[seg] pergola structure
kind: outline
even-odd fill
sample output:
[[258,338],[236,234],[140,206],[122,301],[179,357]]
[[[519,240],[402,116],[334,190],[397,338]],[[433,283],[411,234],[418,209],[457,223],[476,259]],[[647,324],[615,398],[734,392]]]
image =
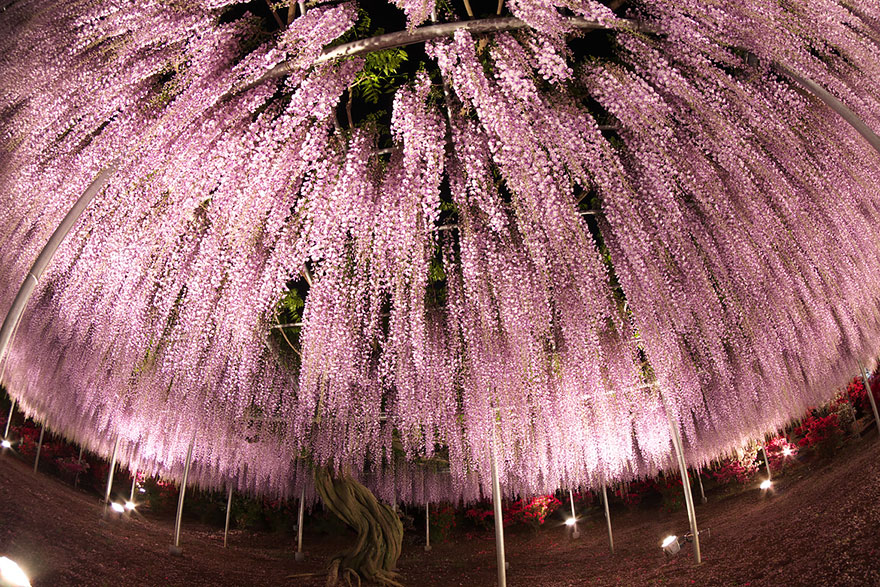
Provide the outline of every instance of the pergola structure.
[[[71,25],[51,25],[26,2],[9,5],[3,72],[22,79],[0,93],[6,149],[0,181],[9,210],[0,220],[6,315],[0,334],[3,382],[26,412],[101,453],[123,440],[119,459],[155,473],[212,487],[297,495],[304,504],[309,462],[361,477],[389,477],[372,488],[381,498],[405,498],[414,460],[446,463],[444,497],[464,500],[553,489],[604,485],[675,468],[688,480],[687,470],[787,422],[873,355],[880,322],[880,291],[862,278],[880,272],[874,227],[880,218],[879,93],[859,77],[880,73],[878,19],[866,6],[828,2],[713,8],[698,2],[646,2],[625,19],[602,4],[509,3],[512,16],[420,24],[433,12],[416,3],[399,2],[409,17],[408,30],[339,42],[362,18],[351,3],[318,4],[253,46],[254,24],[224,12],[232,2],[104,9],[94,2],[73,3]],[[414,70],[395,93],[387,133],[374,118],[355,125],[351,98],[372,55],[422,42],[435,70]],[[266,342],[277,325],[278,300],[293,291],[309,292],[294,325],[300,333],[290,358]],[[615,54],[581,61],[565,40],[586,30],[614,35]],[[31,49],[60,42],[71,48],[58,66]],[[684,484],[698,562],[699,542],[689,483]],[[809,14],[825,14],[823,25],[808,24]],[[338,123],[339,108],[347,109],[349,128]],[[53,361],[34,354],[51,348]]]

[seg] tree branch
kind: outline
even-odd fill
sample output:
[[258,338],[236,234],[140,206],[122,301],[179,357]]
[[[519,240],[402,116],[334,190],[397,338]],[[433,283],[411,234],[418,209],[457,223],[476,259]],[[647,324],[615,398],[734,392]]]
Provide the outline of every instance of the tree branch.
[[[404,30],[359,40],[324,49],[314,63],[314,65],[339,58],[355,56],[391,48],[395,48],[420,43],[437,38],[451,36],[456,30],[465,30],[473,34],[481,34],[517,30],[529,28],[528,24],[518,18],[510,17],[484,19],[436,24],[418,28],[411,31]],[[251,89],[268,80],[285,76],[293,70],[293,60],[280,63],[257,79],[232,92],[232,95]],[[573,17],[568,19],[569,25],[578,30],[605,30],[612,28],[593,20]],[[637,21],[621,20],[621,23],[639,27]]]

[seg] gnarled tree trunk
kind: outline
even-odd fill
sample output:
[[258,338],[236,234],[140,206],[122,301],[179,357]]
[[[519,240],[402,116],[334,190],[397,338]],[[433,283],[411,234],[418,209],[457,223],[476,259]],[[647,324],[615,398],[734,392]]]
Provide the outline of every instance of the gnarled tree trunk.
[[400,587],[395,569],[402,547],[403,527],[397,515],[390,507],[379,503],[375,497],[367,488],[348,476],[334,478],[328,468],[320,467],[315,470],[315,483],[317,491],[325,506],[357,532],[357,542],[353,548],[336,555],[331,560],[327,583],[328,587],[338,585],[341,576],[349,585],[354,577],[359,585],[362,579],[386,586]]

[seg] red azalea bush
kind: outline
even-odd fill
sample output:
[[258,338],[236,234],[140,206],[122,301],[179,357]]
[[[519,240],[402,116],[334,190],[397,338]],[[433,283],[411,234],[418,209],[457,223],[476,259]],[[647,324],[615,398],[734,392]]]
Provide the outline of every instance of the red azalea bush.
[[815,448],[824,456],[831,456],[841,440],[842,432],[839,426],[839,419],[838,414],[833,412],[825,416],[819,416],[814,412],[804,419],[801,425],[795,429],[795,434],[802,437],[798,443],[800,447]]
[[745,451],[741,457],[724,459],[719,465],[709,471],[710,475],[720,484],[724,485],[735,481],[741,484],[745,484],[749,482],[758,471],[757,454],[757,449]]
[[663,499],[662,503],[664,509],[671,512],[680,510],[684,505],[684,497],[682,480],[680,475],[668,476],[664,475],[654,480],[654,486],[661,495]]
[[494,513],[491,507],[491,505],[485,502],[481,502],[466,510],[464,514],[466,520],[473,524],[476,527],[480,529],[489,529],[494,523]]
[[16,451],[23,456],[29,458],[34,458],[36,453],[36,449],[40,433],[39,427],[28,421],[19,426],[13,426],[11,436],[17,437],[18,441],[15,447]]
[[507,505],[503,510],[503,523],[505,527],[514,524],[523,523],[535,529],[543,525],[547,517],[562,505],[560,500],[551,495],[542,495],[527,499],[521,499]]
[[436,537],[438,541],[447,539],[456,525],[456,509],[448,504],[438,504],[430,509],[430,534],[433,541]]
[[639,479],[619,486],[613,493],[623,501],[624,505],[631,508],[638,506],[647,494],[655,489],[654,483],[650,480],[643,480]]
[[85,460],[79,461],[78,457],[74,456],[58,458],[55,463],[59,470],[65,477],[74,478],[78,475],[87,472],[90,467],[89,463]]
[[[862,414],[869,414],[872,412],[862,377],[855,377],[850,382],[841,396]],[[869,378],[869,382],[875,402],[880,406],[880,378],[875,375]]]
[[775,471],[783,468],[792,461],[790,459],[796,456],[798,452],[797,446],[788,442],[784,436],[776,436],[768,441],[764,446],[765,451],[770,464],[771,470]]

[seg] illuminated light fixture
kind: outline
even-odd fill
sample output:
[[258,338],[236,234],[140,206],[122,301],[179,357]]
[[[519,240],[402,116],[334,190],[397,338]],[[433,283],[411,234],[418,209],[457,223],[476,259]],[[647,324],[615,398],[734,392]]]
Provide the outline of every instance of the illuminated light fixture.
[[760,485],[760,489],[765,490],[767,490],[771,488],[772,484],[771,480],[767,479],[766,479],[762,481]]
[[572,517],[568,517],[570,518],[566,519],[565,524],[567,526],[574,526],[576,523],[576,519]]
[[784,456],[791,456],[793,453],[792,449],[789,447],[787,446],[783,448],[782,452]]
[[135,503],[131,501],[126,501],[124,506],[125,510],[133,511],[136,507]]
[[142,487],[139,487],[138,490],[141,493],[146,493],[146,489]]
[[120,513],[124,513],[125,509],[122,505],[114,501],[111,505],[111,509],[115,512]]
[[670,535],[665,538],[661,544],[661,547],[667,555],[673,555],[677,554],[680,550],[680,544],[676,535]]
[[11,448],[12,446],[11,442],[5,439],[1,441],[0,442],[0,446],[2,446],[2,448]]
[[31,584],[27,576],[18,565],[18,564],[6,557],[0,557],[0,581],[4,586],[15,587],[31,587]]

